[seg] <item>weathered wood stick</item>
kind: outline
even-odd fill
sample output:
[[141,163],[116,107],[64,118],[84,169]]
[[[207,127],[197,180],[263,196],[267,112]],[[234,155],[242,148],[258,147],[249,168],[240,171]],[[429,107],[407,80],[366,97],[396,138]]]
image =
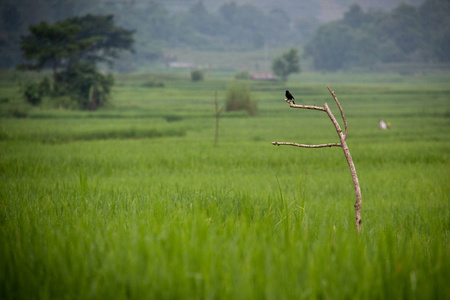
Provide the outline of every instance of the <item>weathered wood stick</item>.
[[326,147],[341,146],[341,144],[337,143],[320,144],[316,145],[301,144],[288,142],[272,142],[273,145],[288,145],[300,147],[309,148],[321,148]]

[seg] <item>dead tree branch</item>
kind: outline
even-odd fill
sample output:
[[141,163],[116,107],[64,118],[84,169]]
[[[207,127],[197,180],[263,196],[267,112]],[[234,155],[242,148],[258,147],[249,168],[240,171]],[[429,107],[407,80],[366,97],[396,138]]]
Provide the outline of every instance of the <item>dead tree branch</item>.
[[321,148],[328,147],[339,146],[340,148],[341,144],[339,143],[331,143],[325,144],[311,145],[294,143],[286,142],[272,142],[273,145],[288,145],[300,147],[309,148]]
[[299,108],[308,109],[324,111],[326,110],[322,107],[315,106],[303,105],[298,105],[292,103],[292,102],[286,101],[290,103],[290,107],[293,108]]
[[329,86],[327,86],[327,87],[329,91],[333,97],[340,111],[342,119],[343,119],[345,130],[345,135],[344,133],[345,141],[347,138],[348,128],[346,118],[345,118],[343,110],[334,92],[334,91],[331,90]]
[[345,156],[350,169],[351,174],[355,190],[356,201],[354,206],[355,210],[355,216],[356,226],[359,232],[361,228],[361,206],[362,202],[361,191],[355,167],[346,141],[347,137],[348,129],[347,122],[343,112],[343,110],[334,92],[327,85],[327,87],[334,99],[340,111],[344,124],[345,130],[344,134],[339,124],[334,116],[332,112],[326,102],[322,107],[314,106],[300,105],[296,105],[286,100],[290,104],[290,108],[312,109],[326,112],[328,116],[332,122],[340,139],[340,143],[333,143],[314,145],[308,145],[289,142],[272,142],[273,145],[288,145],[307,148],[319,148],[336,146],[340,146],[343,150]]

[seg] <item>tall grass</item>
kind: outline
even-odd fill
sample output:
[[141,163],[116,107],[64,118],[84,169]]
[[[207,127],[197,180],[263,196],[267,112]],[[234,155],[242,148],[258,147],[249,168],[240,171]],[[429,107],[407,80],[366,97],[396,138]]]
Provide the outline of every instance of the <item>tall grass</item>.
[[[320,299],[379,298],[444,299],[449,298],[450,258],[449,144],[448,99],[446,88],[430,84],[376,85],[361,88],[345,84],[333,86],[349,121],[349,144],[361,184],[363,198],[361,234],[356,231],[353,212],[354,194],[351,178],[341,149],[301,149],[271,146],[273,140],[317,143],[337,141],[337,136],[327,118],[319,113],[289,109],[282,99],[285,88],[278,83],[256,84],[251,88],[259,108],[259,117],[251,118],[241,113],[224,113],[221,119],[221,143],[214,148],[214,89],[222,85],[222,98],[228,81],[217,80],[209,89],[206,83],[187,83],[176,87],[166,84],[163,90],[123,86],[115,95],[115,105],[95,115],[88,113],[31,110],[28,119],[0,118],[0,299],[97,299],[101,298],[122,299],[235,299]],[[325,87],[305,83],[294,95],[307,104],[331,103]],[[389,131],[379,131],[376,126],[377,118],[387,118],[393,125]],[[179,135],[145,135],[153,129],[162,132],[184,132]],[[298,83],[288,83],[289,90],[294,90]],[[180,116],[176,121],[169,121],[166,116]],[[54,135],[53,143],[46,142]]]

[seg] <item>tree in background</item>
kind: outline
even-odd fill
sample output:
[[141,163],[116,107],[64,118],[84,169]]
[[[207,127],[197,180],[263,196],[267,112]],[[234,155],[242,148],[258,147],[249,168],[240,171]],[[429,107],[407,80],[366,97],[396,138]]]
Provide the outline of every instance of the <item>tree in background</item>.
[[132,47],[133,43],[133,32],[114,25],[113,15],[104,16],[102,15],[85,15],[87,16],[69,18],[51,25],[46,22],[42,22],[37,25],[29,26],[30,34],[21,38],[21,48],[23,57],[30,63],[20,65],[21,68],[41,70],[51,66],[55,75],[58,68],[62,68],[66,70],[72,65],[82,61],[90,62],[95,64],[105,62],[111,64],[114,58],[117,58],[120,51],[133,51]]
[[77,35],[82,28],[69,22],[58,22],[53,25],[51,25],[46,22],[42,22],[37,25],[29,27],[30,34],[21,38],[21,46],[22,54],[24,59],[31,62],[19,65],[19,69],[24,69],[39,70],[44,69],[50,66],[53,72],[53,79],[56,80],[56,75],[57,69],[64,64],[77,59],[77,53],[81,51],[85,48],[91,47],[100,37],[93,37],[86,39],[77,38]]
[[298,50],[294,48],[291,48],[273,61],[272,69],[275,74],[280,77],[284,81],[286,81],[288,76],[293,73],[300,73],[300,60]]
[[450,63],[450,57],[450,11],[450,1],[445,1],[428,0],[418,7],[406,4],[401,4],[390,12],[375,11],[371,10],[364,12],[358,4],[353,5],[344,15],[343,19],[327,23],[320,26],[311,39],[305,46],[305,57],[311,57],[315,68],[319,70],[335,71],[340,69],[363,68],[372,68],[377,65],[396,63],[412,64],[433,63]]
[[30,62],[19,66],[20,69],[31,69],[40,70],[51,67],[53,71],[53,95],[70,95],[72,99],[78,103],[80,108],[94,110],[105,103],[113,82],[112,75],[103,75],[97,68],[97,63],[107,63],[112,64],[112,60],[122,51],[133,51],[133,31],[126,30],[115,26],[112,15],[105,16],[101,15],[85,15],[87,16],[69,18],[51,25],[45,22],[29,27],[30,31],[29,35],[22,37],[21,42],[22,56]]
[[312,56],[314,65],[315,68],[321,70],[325,69],[327,70],[334,71],[344,67],[350,59],[352,52],[351,52],[353,40],[353,37],[350,26],[334,21],[321,26],[319,28],[314,35],[312,39],[305,47],[305,56]]
[[98,71],[96,65],[88,62],[81,62],[72,65],[64,72],[59,72],[57,75],[55,94],[64,95],[68,94],[78,105],[82,109],[96,110],[98,107],[103,106],[107,103],[111,88],[114,82],[113,76],[110,74],[105,75]]
[[71,16],[85,14],[89,11],[93,11],[98,5],[97,0],[60,0],[56,1],[40,0],[2,0],[0,3],[0,68],[13,68],[17,65],[23,62],[20,50],[20,37],[27,34],[29,25],[35,25],[44,20],[51,24]]
[[124,51],[134,52],[133,47],[134,39],[133,37],[134,31],[115,26],[113,15],[91,15],[89,14],[82,17],[74,17],[66,19],[65,22],[79,26],[80,30],[76,37],[78,41],[87,40],[93,40],[93,43],[88,47],[80,49],[77,53],[77,60],[81,61],[82,60],[94,63],[107,63],[112,66],[114,59],[118,58],[120,53]]

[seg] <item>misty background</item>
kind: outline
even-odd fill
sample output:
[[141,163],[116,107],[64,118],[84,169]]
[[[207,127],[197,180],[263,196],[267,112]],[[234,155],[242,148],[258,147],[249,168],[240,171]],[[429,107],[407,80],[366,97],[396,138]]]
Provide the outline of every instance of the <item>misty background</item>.
[[44,21],[51,24],[69,17],[90,14],[112,14],[116,25],[135,32],[134,54],[125,53],[114,63],[114,70],[120,72],[148,71],[154,68],[168,67],[175,62],[210,68],[229,68],[254,72],[270,72],[271,60],[290,47],[299,48],[301,55],[302,70],[338,71],[343,70],[393,71],[410,70],[414,72],[431,69],[436,70],[450,69],[450,0],[382,0],[378,1],[360,0],[322,0],[318,1],[304,0],[210,0],[206,1],[186,0],[3,0],[0,5],[0,69],[13,68],[22,62],[20,50],[20,37],[28,34],[28,26]]

